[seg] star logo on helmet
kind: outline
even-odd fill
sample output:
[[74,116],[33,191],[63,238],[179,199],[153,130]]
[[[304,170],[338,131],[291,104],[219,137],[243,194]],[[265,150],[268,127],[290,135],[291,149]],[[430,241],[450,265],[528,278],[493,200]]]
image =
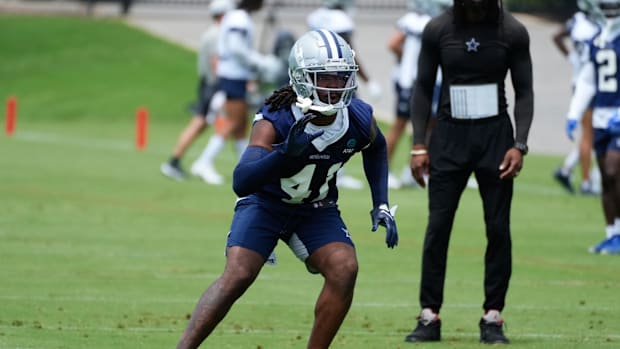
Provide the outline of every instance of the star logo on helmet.
[[480,45],[480,43],[476,41],[476,39],[475,38],[471,38],[470,40],[465,42],[466,48],[467,48],[467,52],[478,52],[478,48]]

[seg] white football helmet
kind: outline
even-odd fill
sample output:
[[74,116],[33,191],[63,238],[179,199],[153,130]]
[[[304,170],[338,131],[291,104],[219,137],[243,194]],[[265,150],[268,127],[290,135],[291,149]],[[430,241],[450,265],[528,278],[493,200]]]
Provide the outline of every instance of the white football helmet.
[[298,98],[298,103],[307,104],[306,108],[315,110],[325,114],[333,114],[339,110],[347,107],[350,103],[357,86],[356,77],[358,66],[355,61],[355,53],[344,39],[334,32],[324,29],[309,31],[299,38],[292,47],[289,57],[289,67],[288,71],[291,85]]

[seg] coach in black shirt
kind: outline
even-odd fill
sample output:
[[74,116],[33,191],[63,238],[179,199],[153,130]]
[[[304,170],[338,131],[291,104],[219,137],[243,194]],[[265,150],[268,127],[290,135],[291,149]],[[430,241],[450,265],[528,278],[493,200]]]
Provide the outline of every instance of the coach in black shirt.
[[[486,343],[509,343],[502,330],[503,320],[500,313],[503,309],[512,269],[510,226],[510,212],[514,180],[523,166],[523,157],[527,152],[527,139],[533,116],[532,66],[529,48],[529,36],[525,27],[502,7],[502,0],[454,0],[454,6],[434,19],[425,27],[418,65],[418,77],[413,98],[412,119],[414,134],[411,162],[412,173],[417,182],[424,187],[426,174],[429,179],[429,219],[424,242],[420,294],[421,311],[417,326],[404,340],[411,342],[439,341],[441,321],[438,316],[443,300],[448,245],[455,215],[461,195],[471,174],[475,174],[483,204],[487,241],[484,284],[485,299],[483,304],[484,314],[480,320],[480,341]],[[437,67],[442,69],[443,78],[437,120],[427,148],[425,142]],[[507,109],[504,81],[509,70],[515,91],[515,133]]]

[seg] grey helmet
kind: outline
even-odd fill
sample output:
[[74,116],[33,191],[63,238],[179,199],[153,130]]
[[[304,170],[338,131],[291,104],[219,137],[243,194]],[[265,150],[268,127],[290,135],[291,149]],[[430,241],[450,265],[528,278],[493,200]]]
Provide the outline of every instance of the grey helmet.
[[[304,99],[311,104],[310,108],[326,114],[330,114],[346,107],[350,104],[357,86],[356,77],[358,66],[355,61],[355,53],[344,39],[334,32],[324,29],[320,29],[307,32],[296,41],[291,50],[289,57],[289,67],[288,71],[291,85],[298,98]],[[330,86],[325,86],[321,81],[331,80]]]

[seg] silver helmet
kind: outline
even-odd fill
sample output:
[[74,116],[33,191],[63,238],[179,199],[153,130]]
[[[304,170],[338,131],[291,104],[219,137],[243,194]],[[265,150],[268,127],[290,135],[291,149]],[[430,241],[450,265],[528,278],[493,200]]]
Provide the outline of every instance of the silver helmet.
[[292,87],[298,97],[312,103],[310,108],[326,114],[333,113],[340,109],[346,108],[350,103],[357,86],[356,77],[358,66],[355,61],[355,53],[344,39],[334,32],[324,29],[320,29],[307,32],[296,41],[291,50],[289,57],[289,67],[288,71]]

